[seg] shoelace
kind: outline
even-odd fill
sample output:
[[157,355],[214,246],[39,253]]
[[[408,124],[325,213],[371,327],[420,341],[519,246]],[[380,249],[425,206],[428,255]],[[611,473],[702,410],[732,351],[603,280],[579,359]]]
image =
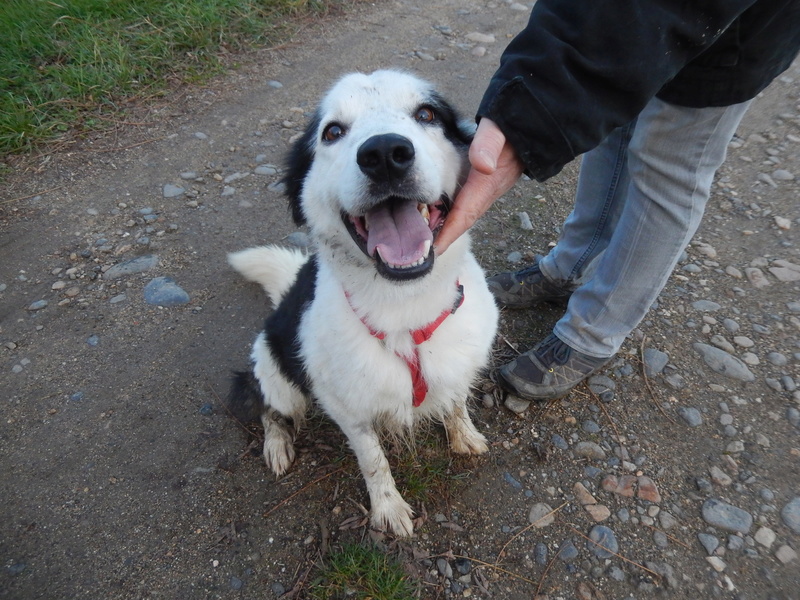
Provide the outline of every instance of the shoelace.
[[536,354],[543,365],[550,367],[553,363],[559,365],[563,365],[568,361],[571,354],[572,348],[558,338],[558,337],[551,333],[542,343]]

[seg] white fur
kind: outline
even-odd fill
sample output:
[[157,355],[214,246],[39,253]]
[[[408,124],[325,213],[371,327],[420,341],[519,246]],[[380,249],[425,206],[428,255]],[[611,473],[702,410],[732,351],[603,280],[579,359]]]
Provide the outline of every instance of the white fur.
[[[316,247],[319,264],[314,300],[303,313],[298,332],[302,359],[309,377],[312,396],[348,437],[365,479],[370,498],[372,525],[405,536],[412,535],[412,510],[398,492],[380,442],[378,426],[399,434],[410,433],[418,421],[433,419],[444,424],[452,451],[468,455],[487,452],[486,440],[473,425],[465,405],[471,384],[480,370],[487,366],[499,314],[465,234],[434,262],[432,271],[415,280],[396,282],[377,275],[374,260],[364,254],[352,240],[341,219],[341,212],[356,213],[369,201],[368,186],[354,159],[358,148],[370,136],[388,132],[401,134],[413,141],[416,152],[414,180],[427,197],[454,196],[465,166],[464,152],[444,136],[440,128],[422,126],[409,116],[433,92],[428,84],[406,74],[382,71],[369,75],[350,75],[339,81],[320,104],[320,129],[312,139],[313,162],[303,183],[302,206]],[[248,278],[261,284],[275,302],[284,296],[306,258],[301,252],[270,247],[247,250],[230,256],[230,264]],[[261,333],[252,350],[253,367],[268,406],[298,423],[306,409],[307,399],[282,374]],[[412,384],[407,364],[399,355],[410,356],[415,349],[409,332],[430,323],[455,302],[458,282],[464,287],[464,303],[440,325],[431,339],[418,346],[421,368],[430,389],[424,401],[417,409],[412,406]],[[275,474],[282,474],[293,461],[292,436],[265,417],[265,459]],[[330,120],[348,124],[347,135],[335,144],[320,144],[321,128]],[[386,336],[383,342],[372,335],[361,319]]]

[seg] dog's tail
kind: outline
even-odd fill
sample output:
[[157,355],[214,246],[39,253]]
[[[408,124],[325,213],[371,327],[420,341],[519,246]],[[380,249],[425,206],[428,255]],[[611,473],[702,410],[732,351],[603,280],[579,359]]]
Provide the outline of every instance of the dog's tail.
[[295,281],[297,273],[308,259],[308,255],[299,250],[273,245],[252,248],[229,254],[228,261],[230,265],[247,279],[261,285],[267,293],[273,303],[277,305]]

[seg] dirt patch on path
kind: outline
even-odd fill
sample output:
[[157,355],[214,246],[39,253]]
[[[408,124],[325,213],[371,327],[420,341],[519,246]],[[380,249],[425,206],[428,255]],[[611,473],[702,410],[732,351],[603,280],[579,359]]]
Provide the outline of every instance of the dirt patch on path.
[[[179,98],[149,115],[152,126],[121,129],[118,138],[86,141],[80,151],[51,155],[34,172],[10,178],[0,203],[0,474],[5,488],[0,516],[0,598],[274,598],[291,589],[318,557],[328,533],[333,545],[367,535],[358,518],[367,495],[341,434],[322,419],[312,419],[291,474],[276,483],[221,404],[230,371],[242,366],[267,307],[261,291],[240,281],[225,263],[225,253],[259,243],[303,241],[291,224],[277,181],[283,154],[328,83],[346,71],[401,66],[436,82],[467,116],[473,112],[506,42],[528,19],[519,4],[462,1],[382,2],[306,30],[284,49],[257,54],[246,66],[201,88],[183,90]],[[715,186],[705,223],[654,309],[592,392],[584,387],[552,407],[506,406],[489,379],[476,393],[475,420],[493,444],[489,456],[479,460],[446,462],[413,504],[426,518],[412,542],[389,545],[403,556],[422,597],[531,598],[538,589],[554,598],[649,597],[662,593],[695,598],[797,598],[798,583],[800,452],[797,394],[800,293],[796,279],[800,134],[797,65],[759,98],[745,120]],[[476,228],[473,245],[487,271],[505,270],[547,248],[569,209],[575,166],[545,186],[523,181]],[[552,306],[531,313],[504,313],[497,362],[538,341],[560,315]],[[718,347],[747,366],[754,381],[741,381],[713,371],[697,352],[694,343]],[[445,453],[434,435],[412,454],[400,452],[395,459],[405,474]],[[188,304],[149,305],[144,294],[167,277],[190,296]],[[754,521],[742,536],[702,508],[725,502]],[[616,555],[605,556],[585,539],[599,522],[617,541]],[[108,277],[108,268],[141,256],[153,257],[149,270]],[[541,504],[558,510],[551,526],[530,528],[530,512]],[[579,482],[606,511],[584,508]],[[521,229],[519,212],[527,212],[534,229]],[[643,377],[643,355],[654,371]],[[145,143],[121,152],[97,151]]]

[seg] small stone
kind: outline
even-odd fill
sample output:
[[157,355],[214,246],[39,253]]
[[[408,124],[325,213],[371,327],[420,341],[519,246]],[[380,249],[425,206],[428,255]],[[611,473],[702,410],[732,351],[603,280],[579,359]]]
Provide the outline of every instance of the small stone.
[[522,256],[521,252],[517,251],[513,251],[507,255],[506,259],[508,263],[515,264],[521,262],[522,258]]
[[750,382],[755,380],[755,376],[741,360],[718,348],[700,343],[694,343],[693,348],[700,354],[707,366],[716,372],[734,379],[742,381]]
[[523,212],[518,213],[518,217],[520,220],[520,228],[524,230],[529,230],[527,231],[533,230],[533,228],[530,217],[528,213],[523,211]]
[[798,555],[794,549],[787,545],[781,545],[775,553],[776,559],[783,564],[787,564],[797,559]]
[[794,498],[788,503],[784,507],[781,512],[781,516],[784,523],[796,534],[800,535],[800,496]]
[[28,306],[28,310],[33,312],[41,310],[48,306],[48,301],[43,299],[32,303]]
[[638,483],[637,498],[657,504],[661,502],[661,496],[655,483],[648,476],[639,476],[637,482]]
[[603,559],[610,558],[618,552],[619,547],[614,533],[610,528],[600,525],[593,527],[589,534],[589,539],[592,541],[587,541],[587,546],[592,553],[598,558]]
[[678,524],[678,519],[673,515],[670,512],[662,510],[658,516],[661,527],[664,530],[670,530]]
[[583,506],[589,505],[593,505],[598,504],[596,500],[593,496],[586,488],[582,483],[576,482],[573,487],[573,492],[575,496],[579,503]]
[[273,165],[260,165],[254,169],[254,173],[260,175],[276,175],[278,172],[278,168]]
[[204,416],[209,416],[213,415],[213,405],[210,403],[205,403],[207,404],[203,404],[199,410],[199,413]]
[[761,269],[755,268],[745,268],[745,274],[748,280],[754,287],[759,288],[763,288],[769,286],[770,284],[766,277]]
[[465,36],[467,40],[473,42],[483,44],[490,44],[495,43],[496,40],[494,35],[490,34],[485,34],[478,32],[471,32]]
[[769,549],[776,540],[776,536],[775,532],[771,529],[767,527],[761,527],[753,536],[756,542]]
[[696,310],[703,312],[714,312],[720,310],[721,305],[715,302],[708,300],[699,300],[692,303],[692,307]]
[[166,307],[175,306],[188,303],[190,298],[187,292],[177,285],[174,280],[168,277],[157,277],[149,282],[144,289],[144,296],[145,300],[148,304]]
[[230,580],[230,585],[231,589],[236,590],[240,590],[243,586],[243,581],[237,577],[233,576],[232,576]]
[[547,545],[541,542],[536,542],[534,549],[534,559],[537,564],[541,566],[547,565],[548,561],[548,550]]
[[531,402],[520,398],[515,396],[509,395],[506,399],[504,403],[505,407],[516,414],[521,414],[525,412],[530,406]]
[[543,528],[552,524],[555,520],[552,507],[545,503],[538,503],[533,505],[529,513],[529,522],[532,523],[535,528]]
[[709,470],[709,472],[712,482],[723,487],[728,486],[732,484],[732,480],[723,470],[716,466],[712,466]]
[[716,499],[709,499],[702,505],[702,518],[709,524],[729,532],[740,533],[748,533],[752,526],[753,518],[748,512]]
[[65,281],[61,280],[54,282],[51,287],[52,290],[57,291],[65,288],[67,284]]
[[579,442],[575,445],[574,450],[575,454],[580,457],[592,460],[605,460],[606,454],[602,447],[598,443],[583,441],[583,442]]
[[661,531],[657,530],[653,532],[653,541],[656,546],[663,549],[668,547],[669,543],[667,535]]
[[[794,174],[787,170],[783,169],[778,169],[772,173],[772,178],[777,181],[791,181],[795,179]],[[777,222],[777,216],[776,219]]]
[[643,353],[643,359],[645,366],[647,376],[652,377],[662,372],[668,363],[669,357],[667,354],[662,351],[652,348],[646,348]]
[[577,549],[572,541],[568,539],[563,542],[559,548],[557,555],[560,559],[566,563],[573,561],[577,557],[579,553]]
[[703,424],[703,420],[702,415],[698,409],[693,407],[679,407],[677,410],[678,415],[691,427],[697,427]]
[[705,533],[698,533],[698,539],[706,551],[709,556],[714,554],[720,543],[718,538],[712,535]]
[[179,186],[171,184],[165,184],[162,189],[162,193],[164,198],[174,198],[183,195],[186,191],[185,189]]
[[463,557],[459,557],[454,560],[454,565],[457,571],[461,575],[467,575],[471,572],[472,568],[472,562],[468,559]]
[[436,563],[437,571],[443,576],[447,579],[452,579],[453,577],[452,567],[449,565],[448,561],[444,558],[437,558]]
[[87,340],[87,344],[90,346],[94,347],[98,345],[100,341],[99,337],[96,335],[91,335]]
[[108,280],[112,280],[117,279],[123,276],[144,272],[155,268],[159,263],[159,259],[157,255],[144,255],[123,262],[113,266],[103,273],[103,279]]
[[611,512],[609,508],[603,505],[593,504],[584,506],[584,508],[591,517],[595,522],[602,522],[606,520],[611,516]]
[[611,492],[624,497],[633,497],[635,493],[634,487],[637,479],[634,475],[622,475],[619,478],[613,475],[608,475],[601,481],[601,487],[606,491]]
[[716,556],[707,556],[706,560],[717,572],[721,572],[725,570],[727,566],[725,562],[720,558]]
[[284,87],[282,83],[276,80],[271,80],[266,84],[270,87],[274,89],[281,89]]
[[194,135],[195,138],[200,140],[204,140],[208,139],[208,137],[205,133],[201,132],[195,132]]

